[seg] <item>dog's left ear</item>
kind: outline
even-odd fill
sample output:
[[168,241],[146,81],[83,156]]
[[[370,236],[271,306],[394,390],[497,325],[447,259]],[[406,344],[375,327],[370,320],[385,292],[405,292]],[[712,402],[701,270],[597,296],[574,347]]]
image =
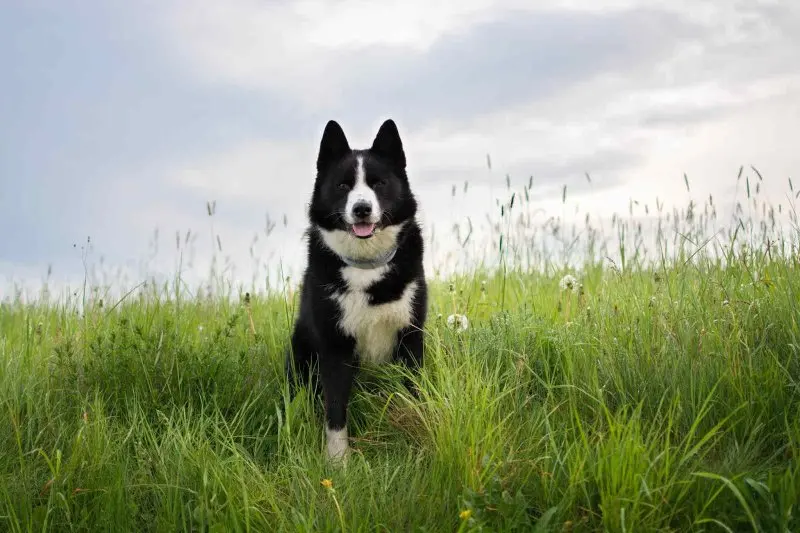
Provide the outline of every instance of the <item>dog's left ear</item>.
[[400,136],[396,125],[392,119],[387,119],[381,126],[375,138],[370,151],[389,161],[395,166],[404,171],[406,167],[406,160]]

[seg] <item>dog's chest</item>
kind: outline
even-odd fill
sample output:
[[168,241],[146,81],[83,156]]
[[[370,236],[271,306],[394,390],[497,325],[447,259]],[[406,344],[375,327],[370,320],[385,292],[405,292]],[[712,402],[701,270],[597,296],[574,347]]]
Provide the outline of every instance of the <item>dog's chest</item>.
[[377,364],[384,363],[391,359],[398,337],[398,331],[411,324],[413,301],[416,290],[416,283],[412,282],[407,285],[399,299],[375,305],[369,303],[369,295],[366,291],[372,284],[378,281],[387,273],[387,266],[367,270],[350,267],[342,268],[342,275],[349,289],[333,296],[339,305],[341,313],[339,328],[356,339],[356,350],[361,361]]

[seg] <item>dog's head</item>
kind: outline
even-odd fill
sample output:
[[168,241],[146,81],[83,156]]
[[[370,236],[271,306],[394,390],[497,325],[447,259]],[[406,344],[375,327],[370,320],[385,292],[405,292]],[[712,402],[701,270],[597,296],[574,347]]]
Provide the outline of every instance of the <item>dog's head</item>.
[[320,229],[327,245],[340,255],[362,258],[378,255],[395,245],[396,238],[403,224],[415,216],[417,207],[406,173],[406,160],[401,139],[395,123],[390,119],[382,124],[370,149],[352,150],[342,129],[336,121],[328,121],[322,136],[317,163],[317,175],[309,211],[310,222]]

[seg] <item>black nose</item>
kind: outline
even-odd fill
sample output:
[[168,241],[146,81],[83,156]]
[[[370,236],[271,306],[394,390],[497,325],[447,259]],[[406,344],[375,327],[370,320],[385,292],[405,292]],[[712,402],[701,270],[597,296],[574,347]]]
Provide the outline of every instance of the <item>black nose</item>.
[[366,218],[370,216],[372,212],[372,206],[369,202],[361,201],[357,201],[353,206],[352,210],[355,217],[360,218]]

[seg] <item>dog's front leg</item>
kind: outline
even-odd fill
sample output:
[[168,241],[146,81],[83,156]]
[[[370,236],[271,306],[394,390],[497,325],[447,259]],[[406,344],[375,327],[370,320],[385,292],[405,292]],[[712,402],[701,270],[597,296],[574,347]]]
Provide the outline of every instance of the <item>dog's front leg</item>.
[[338,461],[346,458],[349,452],[347,424],[347,407],[354,377],[356,366],[354,358],[350,355],[329,352],[321,355],[320,364],[324,397],[327,447],[327,455],[329,459]]
[[[422,365],[424,346],[423,329],[413,325],[399,331],[396,354],[397,359],[404,364],[412,373],[417,373]],[[416,386],[409,378],[405,378],[404,384],[414,397],[419,398],[419,392]]]

